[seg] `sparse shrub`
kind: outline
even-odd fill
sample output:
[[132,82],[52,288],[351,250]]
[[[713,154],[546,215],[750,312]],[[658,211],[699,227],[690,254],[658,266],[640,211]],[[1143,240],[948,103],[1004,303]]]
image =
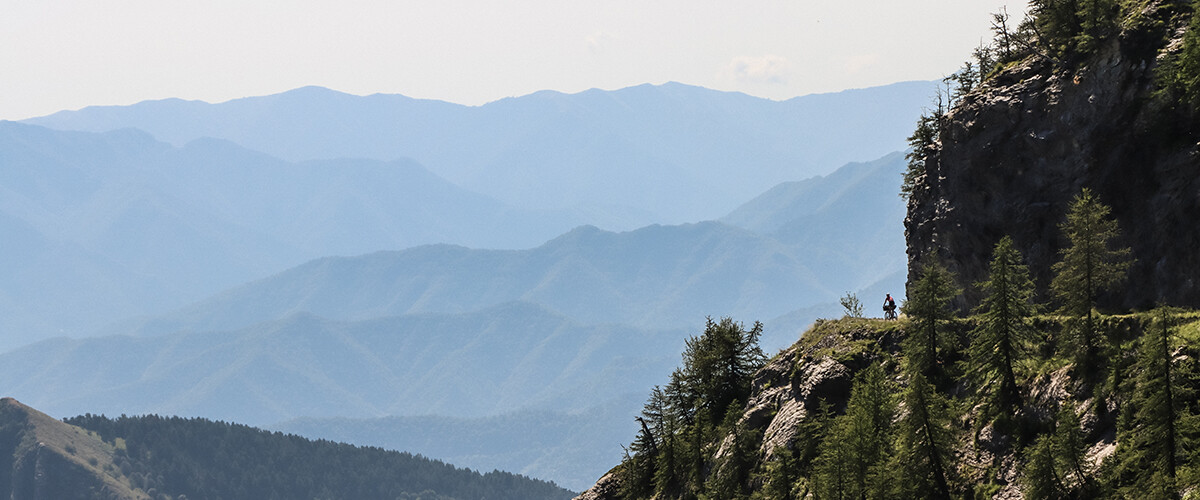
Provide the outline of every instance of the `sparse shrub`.
[[859,318],[863,317],[863,305],[854,293],[846,292],[846,295],[839,300],[845,311],[845,317]]

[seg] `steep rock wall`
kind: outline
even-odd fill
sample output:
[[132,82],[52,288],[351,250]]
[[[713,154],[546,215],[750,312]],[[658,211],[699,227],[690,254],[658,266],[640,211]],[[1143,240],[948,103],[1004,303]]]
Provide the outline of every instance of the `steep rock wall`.
[[1136,261],[1122,290],[1100,298],[1102,307],[1145,308],[1160,300],[1194,307],[1200,305],[1200,161],[1197,129],[1152,96],[1156,89],[1154,68],[1164,54],[1179,47],[1180,30],[1171,36],[1145,31],[1128,30],[1108,42],[1091,58],[1072,68],[1034,57],[1008,68],[965,97],[946,115],[941,136],[909,201],[906,229],[910,283],[925,260],[935,257],[958,275],[960,285],[967,286],[966,305],[977,304],[980,293],[969,285],[986,278],[991,251],[1001,236],[1010,235],[1026,258],[1043,293],[1052,278],[1050,267],[1066,243],[1059,230],[1071,200],[1086,186],[1112,208],[1123,235],[1118,244],[1131,247]]

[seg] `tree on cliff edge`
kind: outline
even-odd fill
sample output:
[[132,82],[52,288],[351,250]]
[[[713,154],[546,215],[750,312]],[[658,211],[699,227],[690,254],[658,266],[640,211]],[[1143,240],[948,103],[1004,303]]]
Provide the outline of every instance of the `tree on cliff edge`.
[[1086,370],[1092,368],[1098,349],[1093,311],[1097,295],[1123,281],[1130,263],[1130,248],[1112,248],[1112,242],[1119,234],[1117,222],[1110,218],[1111,209],[1099,201],[1086,187],[1073,201],[1068,212],[1066,222],[1060,226],[1070,242],[1068,246],[1061,250],[1062,260],[1054,264],[1052,268],[1055,274],[1051,284],[1052,291],[1062,302],[1061,312],[1085,320],[1073,330],[1071,346],[1075,349],[1078,365]]
[[953,345],[953,340],[945,327],[946,323],[955,316],[949,301],[959,294],[960,290],[954,287],[954,275],[942,266],[937,264],[928,264],[923,267],[921,274],[907,294],[909,299],[903,306],[904,313],[911,318],[911,328],[904,339],[903,349],[910,371],[930,377],[940,374],[939,352]]

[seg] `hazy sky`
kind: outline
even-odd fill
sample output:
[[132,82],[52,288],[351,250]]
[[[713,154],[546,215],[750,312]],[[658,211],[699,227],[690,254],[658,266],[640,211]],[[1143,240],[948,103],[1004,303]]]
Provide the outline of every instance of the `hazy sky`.
[[954,71],[989,32],[990,14],[1004,6],[1019,19],[1026,1],[982,0],[523,0],[519,1],[451,0],[402,1],[242,0],[0,0],[0,119],[19,119],[95,104],[127,104],[143,100],[176,97],[217,102],[244,96],[270,94],[306,85],[319,85],[355,94],[394,93],[474,105],[549,88],[566,92],[675,81],[776,99],[911,80],[932,80]]

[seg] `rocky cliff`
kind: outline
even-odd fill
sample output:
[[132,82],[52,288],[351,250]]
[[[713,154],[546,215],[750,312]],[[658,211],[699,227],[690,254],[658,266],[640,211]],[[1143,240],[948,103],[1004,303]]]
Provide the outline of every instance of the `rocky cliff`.
[[[854,374],[873,362],[891,361],[893,369],[899,353],[898,330],[880,322],[866,320],[822,321],[804,334],[800,341],[772,358],[753,378],[751,395],[742,412],[740,425],[761,433],[761,442],[758,446],[758,460],[765,465],[779,449],[804,446],[799,435],[802,421],[816,413],[822,400],[836,408],[845,406]],[[576,500],[613,500],[621,498],[621,475],[618,467],[598,480],[597,484],[580,495]],[[730,436],[719,440],[711,464],[719,463],[728,453]]]
[[[1159,301],[1191,306],[1200,305],[1200,128],[1195,126],[1195,112],[1181,111],[1159,92],[1162,86],[1155,72],[1165,58],[1180,51],[1188,14],[1171,2],[1153,1],[1122,19],[1118,34],[1110,37],[1094,51],[1068,62],[1033,55],[1012,63],[963,97],[940,119],[941,137],[933,145],[909,201],[906,231],[911,280],[923,261],[935,256],[959,276],[959,284],[970,285],[986,277],[987,263],[995,243],[1009,234],[1023,253],[1043,290],[1051,278],[1050,267],[1065,244],[1058,227],[1065,219],[1068,203],[1086,186],[1110,207],[1124,235],[1119,244],[1130,246],[1137,261],[1129,272],[1129,283],[1135,284],[1100,300],[1105,307],[1142,308]],[[978,293],[968,289],[967,302],[974,303]]]
[[[904,372],[901,343],[913,325],[904,318],[898,321],[848,318],[818,321],[797,343],[773,357],[754,377],[748,403],[738,405],[736,424],[724,428],[704,445],[705,461],[698,474],[705,486],[686,491],[627,494],[624,482],[630,477],[631,457],[613,469],[575,500],[613,500],[625,498],[693,498],[701,488],[705,495],[726,498],[709,487],[739,459],[744,472],[734,498],[779,499],[822,497],[821,488],[829,488],[830,477],[822,477],[821,461],[833,461],[827,436],[836,435],[837,424],[827,419],[843,419],[860,374],[873,365],[881,367],[901,406],[893,416],[895,427],[911,413],[906,397],[912,377]],[[946,424],[949,467],[954,497],[1003,499],[1046,498],[1038,495],[1029,496],[1030,471],[1038,436],[1055,432],[1055,426],[1074,428],[1081,474],[1072,487],[1064,476],[1059,498],[1126,498],[1137,481],[1121,475],[1121,469],[1136,461],[1141,424],[1137,422],[1137,395],[1154,389],[1132,383],[1145,369],[1123,352],[1110,361],[1116,369],[1110,381],[1094,382],[1083,376],[1062,356],[1033,355],[1021,363],[1020,379],[1023,407],[1006,418],[987,411],[981,388],[955,367],[965,364],[961,352],[947,351],[946,371],[957,373],[941,389],[954,409]],[[1178,316],[1180,341],[1172,354],[1181,377],[1200,377],[1195,361],[1200,338],[1200,314],[1192,312]],[[1158,324],[1152,313],[1105,317],[1101,326],[1105,336],[1129,347]],[[954,320],[946,328],[960,346],[968,344],[979,317]],[[893,481],[920,472],[908,470],[903,459],[885,465],[898,470],[874,472],[876,481]],[[1061,334],[1063,325],[1053,317],[1040,317],[1033,326],[1051,338]],[[1055,424],[1055,414],[1069,407],[1079,418],[1072,424]],[[1181,475],[1177,491],[1199,491],[1196,477]],[[892,434],[891,457],[902,457],[902,439]],[[748,437],[749,453],[737,458],[737,441]],[[1147,475],[1159,465],[1145,463],[1129,472]],[[865,494],[869,498],[897,498],[890,492]],[[772,483],[781,481],[787,486],[782,490]]]

